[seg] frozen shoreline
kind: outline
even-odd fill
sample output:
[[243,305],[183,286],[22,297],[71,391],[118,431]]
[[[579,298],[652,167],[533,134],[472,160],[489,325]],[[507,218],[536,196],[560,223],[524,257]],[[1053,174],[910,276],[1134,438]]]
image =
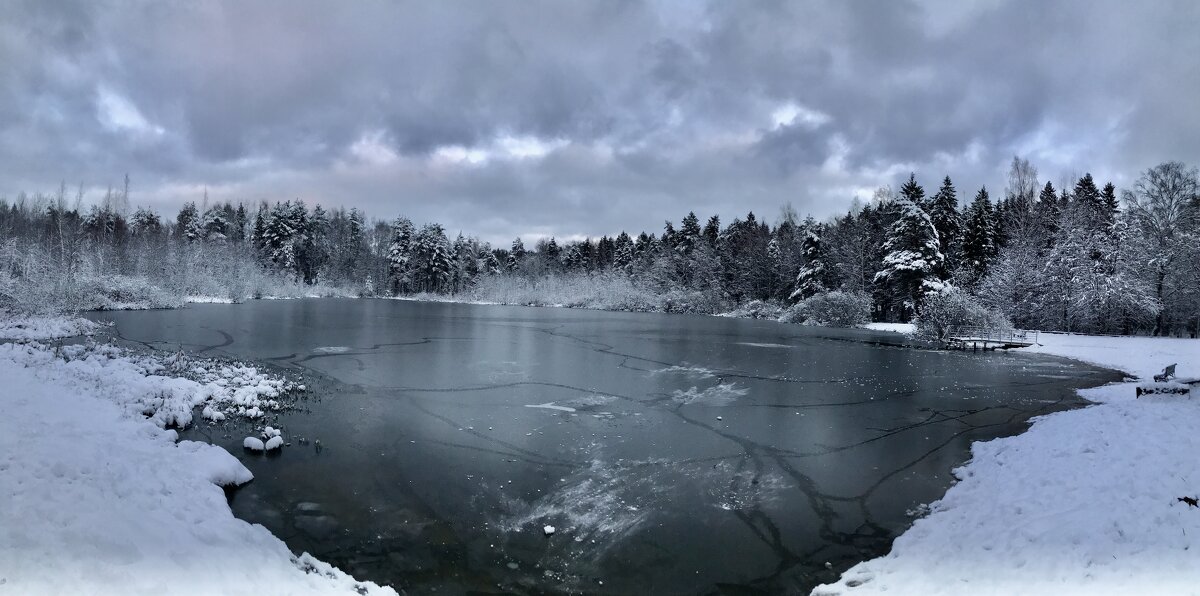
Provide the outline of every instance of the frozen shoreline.
[[[812,594],[1160,594],[1195,594],[1200,577],[1194,556],[1200,546],[1200,511],[1177,499],[1200,496],[1200,464],[1195,456],[1195,433],[1200,424],[1200,403],[1195,395],[1160,395],[1135,398],[1135,382],[1120,382],[1079,392],[1093,406],[1035,418],[1028,432],[972,445],[972,460],[954,472],[960,480],[895,542],[890,554],[852,566],[836,583],[817,587]],[[1200,340],[1139,337],[1108,337],[1045,333],[1030,351],[1065,357],[1116,370],[1147,380],[1168,364],[1177,363],[1179,376],[1200,376]]]
[[[178,442],[163,416],[143,418],[129,411],[145,405],[136,396],[166,390],[179,398],[178,408],[159,407],[174,416],[207,399],[194,381],[159,375],[134,359],[112,358],[115,368],[64,361],[44,348],[0,344],[0,373],[10,380],[0,399],[7,416],[0,419],[0,476],[13,505],[0,513],[0,592],[57,593],[85,584],[101,593],[173,592],[272,593],[389,593],[391,589],[356,580],[306,555],[296,556],[265,528],[233,518],[219,485],[249,481],[249,471],[223,449],[189,441]],[[1122,593],[1133,591],[1192,594],[1199,575],[1190,556],[1200,544],[1200,514],[1175,498],[1200,494],[1200,469],[1189,446],[1200,423],[1200,407],[1187,396],[1134,397],[1134,383],[1118,383],[1081,392],[1093,407],[1039,417],[1023,435],[974,444],[972,460],[955,471],[961,480],[894,544],[891,554],[855,565],[833,584],[816,588],[814,594],[905,593]],[[1137,337],[1101,337],[1046,333],[1031,351],[1071,358],[1145,378],[1177,361],[1180,376],[1200,376],[1200,340]],[[88,324],[58,316],[1,325],[27,341],[95,331]],[[904,326],[868,325],[871,330],[907,332]],[[170,580],[181,575],[198,577],[182,588]]]
[[[188,379],[164,369],[163,362],[109,347],[51,346],[35,343],[0,345],[0,374],[6,385],[0,393],[0,513],[0,594],[59,594],[83,591],[98,594],[396,594],[391,588],[359,581],[306,554],[294,555],[282,541],[265,528],[233,517],[221,486],[249,482],[253,475],[226,450],[203,442],[179,441],[168,425],[190,421],[194,407],[255,420],[256,410],[270,408],[284,383],[245,366],[195,366],[189,361]],[[10,325],[25,340],[46,340],[96,329],[86,321],[42,316]]]

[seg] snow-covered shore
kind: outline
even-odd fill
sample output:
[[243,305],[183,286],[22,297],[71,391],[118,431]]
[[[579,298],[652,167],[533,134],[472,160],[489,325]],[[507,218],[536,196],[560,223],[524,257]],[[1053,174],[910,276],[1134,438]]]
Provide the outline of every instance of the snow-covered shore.
[[[1125,382],[1081,391],[1095,406],[1039,417],[1025,434],[973,444],[971,461],[955,471],[961,481],[894,543],[891,554],[853,566],[834,584],[818,587],[813,594],[1200,594],[1200,510],[1178,499],[1200,496],[1200,460],[1196,454],[1196,429],[1200,427],[1200,395],[1160,395],[1135,398],[1135,383]],[[1180,377],[1200,377],[1200,340],[1043,334],[1031,351],[1072,358],[1148,379],[1168,364],[1177,363]]]
[[[251,474],[232,454],[202,442],[182,441],[166,425],[190,421],[193,406],[208,404],[208,410],[254,418],[256,409],[269,408],[285,383],[244,366],[189,366],[187,378],[175,377],[162,362],[104,346],[17,344],[0,344],[0,413],[0,594],[363,594],[395,594],[392,589],[357,580],[306,554],[297,556],[265,528],[234,518],[220,486],[249,482]],[[87,324],[65,319],[46,318],[10,325],[23,338],[47,339],[90,329]]]

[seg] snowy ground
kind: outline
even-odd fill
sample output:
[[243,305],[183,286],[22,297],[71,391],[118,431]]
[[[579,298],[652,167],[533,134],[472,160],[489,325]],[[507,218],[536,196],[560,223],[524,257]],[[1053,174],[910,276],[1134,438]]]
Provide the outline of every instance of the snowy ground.
[[913,335],[915,331],[915,325],[911,323],[884,323],[875,322],[862,325],[863,328],[871,330],[893,332]]
[[[269,409],[288,384],[249,367],[190,360],[172,371],[173,362],[135,355],[109,346],[18,344],[0,344],[0,413],[0,590],[0,594],[319,594],[394,593],[391,589],[356,580],[306,554],[297,557],[265,528],[233,518],[220,485],[245,483],[252,475],[237,459],[218,447],[191,441],[176,442],[176,433],[163,427],[191,419],[192,406],[203,405],[210,411],[254,418],[254,410]],[[79,322],[45,319],[1,328],[24,330],[26,336],[46,339],[80,330]]]
[[82,335],[90,335],[101,328],[100,324],[85,319],[56,316],[36,315],[10,315],[6,313],[0,312],[0,339],[15,340],[45,340]]
[[[1200,459],[1196,452],[1196,429],[1200,427],[1200,394],[1135,397],[1135,383],[1118,383],[1081,392],[1096,406],[1041,417],[1023,435],[974,444],[972,461],[955,471],[961,481],[931,507],[931,512],[895,541],[891,554],[851,567],[836,584],[818,587],[813,594],[1200,594],[1200,509],[1178,500],[1182,497],[1200,497]],[[1180,377],[1200,377],[1200,340],[1042,334],[1033,351],[1069,357],[1147,378],[1175,362]]]

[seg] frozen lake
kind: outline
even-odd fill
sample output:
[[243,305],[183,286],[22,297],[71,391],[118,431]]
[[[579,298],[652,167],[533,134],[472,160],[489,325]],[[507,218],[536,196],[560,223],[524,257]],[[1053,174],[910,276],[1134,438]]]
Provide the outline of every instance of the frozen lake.
[[[266,361],[318,376],[313,397],[276,419],[293,445],[271,458],[242,453],[246,425],[235,423],[209,437],[240,457],[257,477],[231,497],[236,515],[270,528],[296,551],[307,551],[357,576],[418,593],[510,592],[697,593],[803,592],[865,558],[881,554],[911,521],[908,511],[940,497],[952,481],[950,470],[968,459],[970,442],[1021,432],[1028,417],[1078,405],[1073,389],[1109,381],[1113,374],[1044,355],[943,352],[905,347],[899,334],[807,328],[770,322],[710,317],[371,300],[317,299],[192,306],[178,310],[97,313],[91,318],[114,321],[123,339],[152,346]],[[322,440],[323,450],[297,444],[300,436]]]

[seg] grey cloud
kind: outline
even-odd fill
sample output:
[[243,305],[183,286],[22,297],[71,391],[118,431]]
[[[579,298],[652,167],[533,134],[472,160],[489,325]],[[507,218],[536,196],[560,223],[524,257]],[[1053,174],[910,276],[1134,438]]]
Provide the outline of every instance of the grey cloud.
[[[28,1],[8,4],[0,25],[0,195],[51,189],[64,180],[101,188],[130,172],[142,199],[169,210],[206,185],[215,196],[249,200],[296,197],[364,208],[378,218],[403,213],[495,239],[536,232],[587,236],[657,227],[688,212],[773,215],[786,200],[821,217],[843,211],[856,193],[916,172],[929,187],[949,173],[965,196],[984,182],[999,192],[1011,154],[1024,151],[1056,184],[1064,173],[1086,171],[1121,182],[1163,159],[1200,163],[1200,142],[1183,132],[1200,126],[1193,100],[1200,92],[1200,38],[1192,31],[1200,6],[1189,2],[1149,4],[1005,1],[963,4],[953,1],[689,3],[662,1],[476,3],[459,1],[342,3],[313,0],[197,3]],[[440,147],[488,148],[504,135],[558,142],[549,156],[454,166],[434,163]],[[162,133],[141,133],[107,125],[96,101],[101,88],[119,95]],[[821,125],[774,126],[770,112],[788,101],[829,116]],[[373,165],[355,164],[348,149],[365,136],[385,142],[399,158]],[[835,150],[842,166],[828,167]]]

